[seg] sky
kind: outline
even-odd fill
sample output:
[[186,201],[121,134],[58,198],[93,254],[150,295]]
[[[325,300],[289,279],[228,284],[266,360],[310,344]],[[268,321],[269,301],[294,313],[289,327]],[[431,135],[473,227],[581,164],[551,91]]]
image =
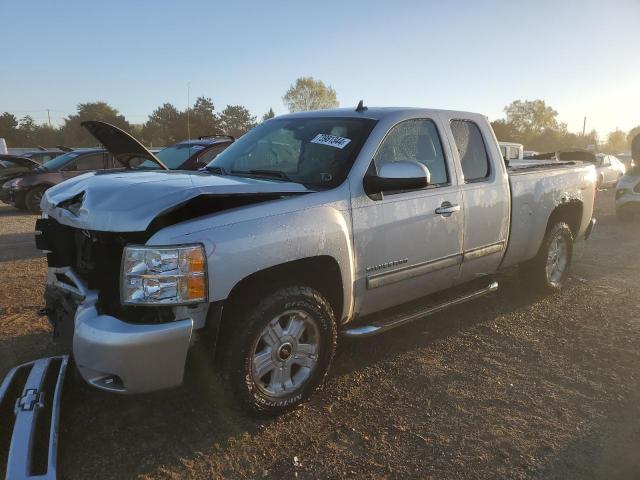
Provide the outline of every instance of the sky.
[[355,106],[361,98],[370,106],[411,106],[478,111],[493,119],[504,117],[503,108],[515,99],[542,99],[559,112],[559,120],[567,123],[571,131],[581,131],[585,115],[588,129],[597,128],[601,138],[616,128],[628,130],[640,123],[640,0],[436,1],[377,0],[359,1],[204,1],[126,0],[94,1],[0,0],[0,112],[9,111],[19,117],[30,115],[40,123],[47,121],[47,108],[55,124],[74,112],[78,103],[101,100],[117,108],[131,123],[143,123],[153,110],[166,101],[185,109],[189,90],[192,103],[198,95],[212,98],[218,111],[228,104],[242,104],[259,117],[271,107],[278,114],[286,113],[281,96],[299,76],[314,76],[335,88],[341,106]]

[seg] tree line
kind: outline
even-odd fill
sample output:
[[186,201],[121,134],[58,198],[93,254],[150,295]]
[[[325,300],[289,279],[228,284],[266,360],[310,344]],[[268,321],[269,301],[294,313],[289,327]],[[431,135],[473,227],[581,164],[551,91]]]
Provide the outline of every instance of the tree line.
[[600,152],[617,154],[630,149],[631,141],[635,135],[640,134],[640,126],[636,126],[627,132],[617,129],[609,133],[605,139],[601,140],[597,131],[593,129],[583,134],[568,131],[567,124],[557,121],[558,112],[541,100],[515,100],[504,108],[506,118],[490,122],[499,141],[522,143],[526,149],[542,152],[557,151],[573,149],[593,149]]
[[[154,110],[144,124],[132,124],[113,106],[101,101],[78,104],[76,113],[65,118],[63,124],[57,127],[46,124],[37,124],[29,115],[19,119],[7,111],[0,115],[0,138],[5,138],[8,145],[24,147],[66,145],[75,147],[94,146],[97,142],[79,125],[86,120],[100,120],[116,125],[150,146],[166,146],[188,138],[196,138],[203,135],[226,134],[238,137],[258,124],[258,120],[246,107],[239,105],[228,105],[221,111],[217,112],[211,98],[200,96],[190,108],[180,110],[170,103],[165,103]],[[629,149],[632,137],[640,132],[640,125],[627,132],[618,129],[610,133],[602,141],[597,131],[591,130],[583,134],[568,131],[567,124],[558,120],[558,112],[541,100],[515,100],[504,108],[505,118],[491,122],[498,140],[521,143],[528,149],[542,152],[573,149],[592,149],[615,154]],[[331,86],[311,77],[300,77],[291,85],[282,98],[284,105],[291,112],[339,107],[336,92]],[[275,116],[272,108],[261,117],[260,122]]]
[[[76,113],[65,118],[62,125],[57,127],[46,124],[36,124],[29,115],[18,120],[13,114],[6,112],[0,115],[0,138],[5,138],[9,146],[45,146],[64,145],[76,147],[95,146],[97,141],[80,125],[84,120],[98,120],[110,123],[126,131],[147,145],[152,146],[160,146],[169,145],[190,137],[195,138],[202,135],[225,134],[240,136],[257,124],[256,117],[251,114],[248,109],[240,105],[227,105],[221,112],[216,112],[212,100],[206,97],[198,97],[191,108],[180,110],[170,103],[165,103],[154,110],[144,124],[132,124],[115,108],[105,102],[91,102],[78,104]],[[263,118],[274,114],[271,109]]]
[[[49,124],[37,124],[32,117],[26,116],[19,119],[11,113],[7,112],[0,114],[0,138],[4,138],[10,147],[25,147],[65,145],[75,147],[96,146],[96,140],[81,127],[81,123],[86,120],[98,120],[112,124],[128,132],[148,146],[167,146],[186,139],[207,135],[224,134],[239,137],[258,124],[258,119],[243,105],[228,105],[221,111],[217,112],[211,98],[202,96],[197,98],[194,105],[182,111],[170,103],[165,103],[154,110],[144,124],[132,124],[114,107],[105,102],[99,101],[78,104],[76,113],[66,117],[61,126],[53,126]],[[338,103],[335,90],[321,81],[308,77],[300,77],[291,85],[282,98],[283,102],[290,112],[338,107]],[[264,121],[274,117],[274,112],[271,107],[260,119]]]

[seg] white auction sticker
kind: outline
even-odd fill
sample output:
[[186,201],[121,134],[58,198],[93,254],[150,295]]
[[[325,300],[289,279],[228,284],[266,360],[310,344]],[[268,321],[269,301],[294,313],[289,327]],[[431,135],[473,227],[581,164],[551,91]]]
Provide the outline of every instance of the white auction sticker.
[[330,146],[337,148],[342,149],[350,143],[350,139],[334,135],[328,134],[318,134],[311,140],[311,144],[312,143]]

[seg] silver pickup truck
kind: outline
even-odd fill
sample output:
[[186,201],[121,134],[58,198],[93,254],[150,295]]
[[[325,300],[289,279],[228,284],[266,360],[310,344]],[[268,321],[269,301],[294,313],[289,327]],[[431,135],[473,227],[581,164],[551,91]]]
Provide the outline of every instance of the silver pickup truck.
[[[504,162],[489,122],[483,115],[465,112],[409,108],[357,108],[286,114],[260,124],[215,158],[203,171],[191,172],[141,170],[87,173],[49,189],[42,200],[43,218],[37,221],[36,244],[48,253],[49,274],[45,297],[47,314],[58,331],[72,339],[73,356],[81,377],[97,388],[130,395],[180,385],[189,348],[198,337],[211,347],[211,356],[242,406],[259,413],[277,414],[305,400],[322,382],[332,361],[339,336],[366,337],[495,290],[495,272],[518,264],[528,280],[545,291],[556,291],[566,283],[574,242],[588,237],[595,221],[592,217],[596,179],[594,166],[567,162]],[[135,157],[155,158],[135,140],[107,124],[88,122],[84,125],[115,155],[126,160]]]

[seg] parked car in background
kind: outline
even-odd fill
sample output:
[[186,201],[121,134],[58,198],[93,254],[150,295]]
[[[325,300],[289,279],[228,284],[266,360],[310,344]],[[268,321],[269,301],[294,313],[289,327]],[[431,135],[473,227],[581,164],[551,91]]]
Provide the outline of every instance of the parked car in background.
[[41,164],[36,161],[26,157],[10,155],[0,155],[0,179],[4,178],[9,175],[12,175],[16,173],[24,173],[39,167]]
[[616,156],[624,165],[627,171],[631,169],[636,165],[634,161],[630,152],[623,152],[616,155]]
[[628,169],[624,176],[620,179],[617,185],[615,198],[616,216],[620,221],[630,221],[638,213],[640,213],[640,166],[635,166]]
[[[220,153],[235,141],[234,136],[222,135],[213,135],[209,136],[202,136],[194,140],[186,140],[160,150],[156,154],[153,150],[149,150],[168,168],[172,170],[196,170],[205,166]],[[157,164],[149,160],[140,165],[146,168],[158,168]]]
[[66,153],[12,179],[3,183],[0,199],[20,209],[26,209],[32,212],[38,212],[40,208],[40,201],[45,191],[49,188],[60,183],[69,178],[80,175],[89,171],[114,168],[113,160],[106,150],[100,149],[79,149]]
[[0,202],[9,203],[10,199],[9,190],[1,188],[3,185],[13,179],[24,175],[41,167],[39,163],[29,158],[11,155],[4,155],[0,155]]
[[503,142],[499,142],[499,147],[502,154],[503,158],[508,161],[515,160],[522,160],[524,157],[524,148],[522,144],[517,143]]
[[56,149],[43,149],[25,152],[21,153],[20,156],[28,158],[33,160],[40,164],[43,164],[47,162],[72,150],[72,149],[65,147],[56,147]]
[[539,152],[531,150],[525,150],[523,153],[524,160],[525,159],[533,159]]
[[598,187],[604,188],[607,187],[615,186],[623,175],[625,174],[626,169],[623,163],[616,157],[612,155],[604,154],[600,153],[595,155],[596,161],[595,163],[598,177]]

